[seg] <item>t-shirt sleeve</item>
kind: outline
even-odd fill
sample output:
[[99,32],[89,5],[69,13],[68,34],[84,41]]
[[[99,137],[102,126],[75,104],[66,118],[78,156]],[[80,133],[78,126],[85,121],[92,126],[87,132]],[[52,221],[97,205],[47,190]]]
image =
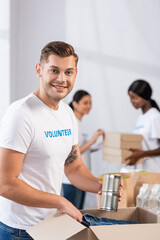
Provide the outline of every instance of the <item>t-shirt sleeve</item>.
[[151,122],[151,138],[153,138],[156,139],[154,138],[160,139],[160,113],[159,115],[152,117]]
[[20,110],[14,110],[16,111],[11,110],[13,111],[7,111],[7,112],[3,118],[0,125],[0,147],[1,147],[14,150],[19,152],[26,153],[29,146],[32,140],[33,132],[31,125],[31,121],[27,114]]

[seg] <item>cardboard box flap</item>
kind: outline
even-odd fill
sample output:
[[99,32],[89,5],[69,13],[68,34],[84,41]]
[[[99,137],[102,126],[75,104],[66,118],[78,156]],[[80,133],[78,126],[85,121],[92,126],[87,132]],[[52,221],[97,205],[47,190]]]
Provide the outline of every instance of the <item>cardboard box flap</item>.
[[136,142],[140,141],[141,143],[142,139],[142,135],[136,134],[123,133],[113,132],[106,132],[105,134],[105,138],[107,138],[112,141],[125,141],[132,142],[136,141]]
[[103,146],[102,150],[104,154],[108,155],[117,156],[125,157],[125,158],[131,155],[133,153],[127,149],[123,149],[110,147]]
[[65,240],[69,238],[79,232],[86,228],[85,226],[76,221],[72,218],[66,214],[62,214],[58,213],[48,218],[34,226],[28,229],[27,231],[31,236],[35,240],[45,240],[43,239],[52,240],[54,239],[59,240]]
[[[150,239],[159,240],[160,238],[160,225],[158,224],[147,224],[147,229],[145,224],[141,224],[137,225],[121,225],[103,226],[94,226],[90,227],[94,234],[96,235],[97,239],[102,240],[110,239],[115,240],[119,239],[120,240],[141,240]],[[107,239],[106,237],[107,235]]]
[[142,139],[142,135],[136,134],[121,134],[121,137],[122,141],[126,141],[130,142],[128,141],[132,142],[137,141],[135,142],[140,141],[141,143]]
[[158,214],[156,214],[146,209],[142,208],[138,208],[139,214],[138,218],[138,222],[145,223],[160,223],[160,215]]

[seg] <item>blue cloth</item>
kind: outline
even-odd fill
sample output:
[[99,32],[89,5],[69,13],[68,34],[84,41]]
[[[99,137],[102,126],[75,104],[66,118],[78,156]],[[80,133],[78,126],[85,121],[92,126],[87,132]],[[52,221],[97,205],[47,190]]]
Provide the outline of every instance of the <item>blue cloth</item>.
[[84,214],[82,218],[83,220],[83,222],[84,226],[86,222],[86,226],[89,225],[87,226],[92,226],[107,225],[115,225],[130,224],[138,224],[138,222],[134,221],[129,221],[119,220],[107,218],[100,218],[87,213],[85,214]]
[[73,204],[76,208],[81,209],[83,209],[85,194],[85,192],[81,190],[70,184],[64,184],[62,185],[63,193],[63,197],[64,197]]
[[24,230],[22,230],[10,227],[6,225],[1,222],[0,223],[0,240],[33,240],[33,238],[31,238],[31,236]]

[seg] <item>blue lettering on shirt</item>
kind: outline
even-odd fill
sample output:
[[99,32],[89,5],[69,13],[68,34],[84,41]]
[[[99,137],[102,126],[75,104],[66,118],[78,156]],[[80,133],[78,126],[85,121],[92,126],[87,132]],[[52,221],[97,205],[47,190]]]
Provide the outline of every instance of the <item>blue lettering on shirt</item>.
[[71,131],[71,129],[65,129],[63,130],[48,131],[44,131],[46,138],[50,137],[51,138],[57,137],[68,136],[72,134]]

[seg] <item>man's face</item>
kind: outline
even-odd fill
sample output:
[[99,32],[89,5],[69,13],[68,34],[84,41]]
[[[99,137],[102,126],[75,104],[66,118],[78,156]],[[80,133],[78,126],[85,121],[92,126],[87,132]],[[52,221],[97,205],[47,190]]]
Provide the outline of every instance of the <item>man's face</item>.
[[74,85],[77,73],[76,63],[75,60],[74,56],[65,57],[61,57],[51,54],[48,58],[47,62],[42,62],[41,64],[37,64],[36,67],[36,72],[38,77],[40,77],[40,91],[42,99],[42,101],[45,100],[43,101],[50,104],[54,103],[57,103],[62,99],[67,96],[72,89]]

